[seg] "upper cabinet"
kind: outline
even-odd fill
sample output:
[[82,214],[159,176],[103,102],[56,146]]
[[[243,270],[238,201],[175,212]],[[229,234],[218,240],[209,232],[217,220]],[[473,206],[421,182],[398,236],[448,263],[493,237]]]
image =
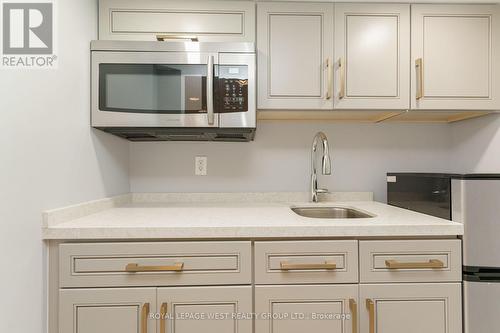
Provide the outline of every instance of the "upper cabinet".
[[500,36],[500,19],[498,6],[484,5],[412,5],[412,63],[414,67],[412,71],[412,89],[411,108],[416,109],[451,109],[488,110],[500,108],[500,54],[499,50]]
[[155,40],[159,37],[169,39],[181,39],[186,37],[196,37],[201,41],[222,41],[255,42],[255,3],[251,1],[180,1],[146,0],[139,1],[133,0],[99,0],[99,39],[110,40]]
[[335,11],[335,102],[335,108],[344,109],[409,109],[410,71],[410,9],[410,5],[374,4],[335,4]]
[[333,109],[333,31],[334,9],[333,4],[304,3],[258,3],[257,16],[258,86],[258,109]]
[[240,1],[202,0],[185,1],[173,0],[99,0],[99,38],[110,40],[163,40],[188,39],[217,42],[256,42],[257,62],[257,97],[258,119],[336,120],[377,122],[384,121],[408,121],[453,122],[483,115],[494,110],[500,110],[500,5],[335,3],[331,2]]

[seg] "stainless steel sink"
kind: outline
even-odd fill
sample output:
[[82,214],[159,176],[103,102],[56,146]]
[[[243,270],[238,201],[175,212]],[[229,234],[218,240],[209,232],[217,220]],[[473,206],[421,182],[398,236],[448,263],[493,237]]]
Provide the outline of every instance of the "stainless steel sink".
[[291,210],[295,213],[301,216],[311,218],[334,219],[344,219],[367,218],[371,218],[376,216],[353,208],[344,207],[324,206],[322,207],[291,207]]

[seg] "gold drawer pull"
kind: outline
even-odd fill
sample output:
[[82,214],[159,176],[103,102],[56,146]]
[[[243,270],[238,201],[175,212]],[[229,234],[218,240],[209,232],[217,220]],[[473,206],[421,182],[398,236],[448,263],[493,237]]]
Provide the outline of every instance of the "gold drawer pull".
[[166,322],[167,318],[168,304],[163,302],[160,308],[160,333],[166,333]]
[[144,303],[141,313],[141,333],[148,333],[148,318],[150,310],[150,304],[148,303]]
[[375,303],[370,299],[366,299],[366,306],[369,312],[369,333],[375,333]]
[[417,74],[416,77],[416,99],[419,100],[423,98],[424,96],[424,89],[423,64],[423,60],[422,58],[418,58],[415,62],[415,66]]
[[160,271],[158,272],[165,271],[182,271],[184,266],[184,263],[174,263],[173,265],[167,266],[140,266],[139,264],[135,263],[130,263],[126,265],[125,270],[128,272],[151,272]]
[[294,264],[286,262],[281,262],[280,264],[281,270],[312,270],[321,269],[334,270],[337,268],[335,263],[325,261],[324,263],[312,263]]
[[156,35],[157,41],[176,40],[190,40],[194,42],[198,42],[198,37],[193,35]]
[[327,81],[326,100],[327,100],[331,99],[332,95],[333,85],[333,67],[330,58],[327,58],[326,62],[327,76]]
[[357,328],[358,321],[357,310],[357,303],[355,299],[349,299],[349,306],[351,314],[352,328],[352,333],[357,333],[358,329]]
[[340,84],[339,99],[341,99],[345,98],[346,92],[346,64],[343,57],[340,57],[338,61],[339,71],[340,69]]
[[392,269],[421,269],[432,268],[430,269],[444,268],[444,263],[440,260],[436,259],[432,259],[427,262],[399,262],[396,260],[386,260],[385,263],[387,268]]

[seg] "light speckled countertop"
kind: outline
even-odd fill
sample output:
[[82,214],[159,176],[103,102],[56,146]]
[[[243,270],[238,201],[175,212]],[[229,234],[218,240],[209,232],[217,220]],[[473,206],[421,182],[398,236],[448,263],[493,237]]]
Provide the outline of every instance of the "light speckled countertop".
[[[43,239],[144,239],[239,238],[366,237],[404,237],[455,236],[463,234],[463,225],[449,221],[371,201],[371,193],[336,193],[326,197],[327,202],[313,204],[306,202],[307,195],[303,193],[268,193],[264,194],[133,194],[81,204],[44,213]],[[302,217],[289,210],[291,206],[310,206],[329,205],[352,207],[374,214],[374,218],[354,219],[317,219]]]

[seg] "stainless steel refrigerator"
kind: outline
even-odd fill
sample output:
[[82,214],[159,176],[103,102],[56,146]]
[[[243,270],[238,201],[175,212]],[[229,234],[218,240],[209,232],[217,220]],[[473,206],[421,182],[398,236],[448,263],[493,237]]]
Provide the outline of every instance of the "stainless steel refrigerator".
[[463,285],[464,309],[464,333],[485,333],[500,332],[500,175],[466,175],[459,179],[452,179],[452,220],[463,223],[465,228],[463,240],[463,265],[464,281]]
[[500,174],[466,174],[468,175],[423,173],[389,173],[387,176],[388,204],[464,223],[463,250],[463,277],[464,333],[495,333],[500,332]]

